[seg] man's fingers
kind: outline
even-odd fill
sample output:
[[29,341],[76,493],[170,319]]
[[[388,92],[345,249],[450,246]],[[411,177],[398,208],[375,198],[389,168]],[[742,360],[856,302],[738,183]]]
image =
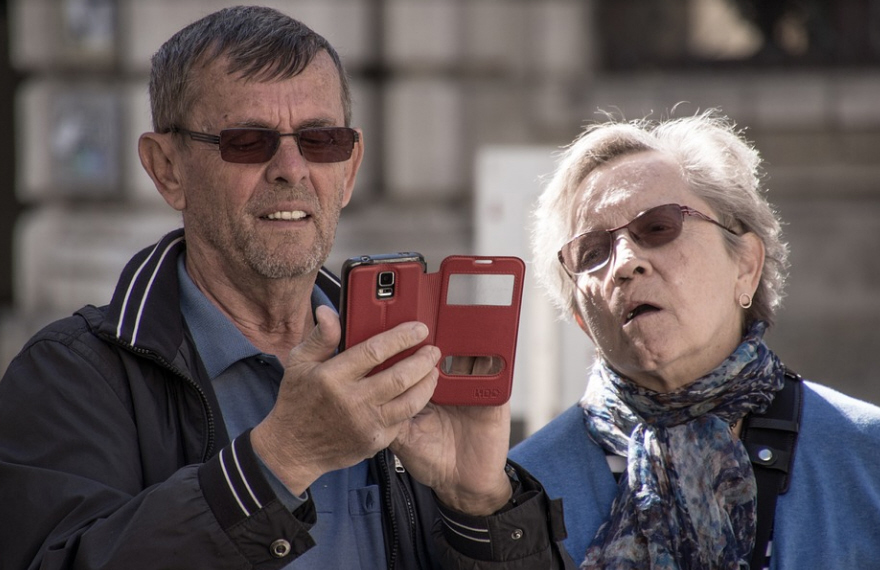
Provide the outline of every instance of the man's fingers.
[[374,396],[374,401],[381,404],[391,401],[410,389],[417,383],[436,370],[436,366],[441,356],[440,350],[433,346],[423,346],[414,353],[406,358],[396,363],[391,367],[363,380],[363,381],[371,384],[371,391]]
[[500,357],[492,356],[476,357],[474,363],[472,370],[472,375],[494,375],[499,373],[502,369],[503,363]]
[[451,358],[448,373],[452,375],[471,375],[473,372],[475,357],[463,356],[455,356]]
[[439,370],[433,366],[429,372],[415,383],[382,405],[382,415],[387,426],[393,426],[414,417],[425,408],[433,394],[439,377]]
[[409,322],[400,324],[393,328],[383,332],[347,349],[344,354],[345,359],[352,368],[364,376],[374,368],[400,352],[416,346],[427,338],[429,332],[427,326],[420,322]]
[[500,357],[492,356],[455,356],[450,358],[450,362],[449,369],[444,368],[444,372],[453,375],[471,376],[480,375],[494,375],[499,373],[503,366],[503,362]]

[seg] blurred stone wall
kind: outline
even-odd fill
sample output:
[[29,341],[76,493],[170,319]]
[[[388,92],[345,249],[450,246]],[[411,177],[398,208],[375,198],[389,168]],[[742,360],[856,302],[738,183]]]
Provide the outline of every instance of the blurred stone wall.
[[[434,270],[444,256],[478,250],[475,237],[504,204],[523,212],[552,164],[553,152],[573,139],[586,121],[601,119],[596,109],[616,110],[629,118],[668,115],[679,102],[678,114],[718,106],[745,128],[766,157],[770,196],[787,222],[793,264],[786,305],[770,338],[783,359],[798,372],[861,397],[880,403],[880,365],[871,359],[880,349],[880,237],[880,106],[880,67],[869,65],[766,65],[765,49],[753,63],[696,67],[680,60],[684,52],[720,45],[717,37],[730,35],[730,51],[756,40],[746,26],[733,33],[717,18],[732,16],[724,0],[686,2],[655,0],[625,4],[645,8],[634,12],[607,0],[263,0],[320,31],[338,48],[353,78],[354,123],[365,130],[366,158],[352,203],[344,212],[329,267],[337,271],[346,256],[401,250],[422,251]],[[15,220],[13,254],[14,303],[0,312],[0,369],[41,325],[86,303],[102,304],[110,297],[118,272],[130,255],[180,223],[177,214],[165,205],[140,167],[136,151],[137,136],[151,127],[146,90],[149,58],[162,42],[185,24],[219,7],[250,2],[218,0],[17,0],[9,3],[12,66],[22,78],[15,97],[17,163],[14,192],[23,209]],[[568,331],[560,341],[558,378],[540,378],[534,369],[515,386],[514,412],[521,423],[536,395],[544,395],[546,412],[530,419],[524,429],[529,432],[581,394],[588,344]],[[505,159],[522,175],[510,181],[510,201],[496,200],[493,211],[478,208],[481,183],[506,174]],[[523,149],[548,157],[525,166],[518,153]],[[493,159],[477,174],[490,147]]]

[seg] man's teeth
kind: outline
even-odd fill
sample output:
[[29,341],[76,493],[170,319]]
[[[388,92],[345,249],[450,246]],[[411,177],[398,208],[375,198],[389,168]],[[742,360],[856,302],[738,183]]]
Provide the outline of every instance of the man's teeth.
[[268,215],[267,218],[271,220],[297,220],[305,218],[308,215],[302,211],[279,211]]

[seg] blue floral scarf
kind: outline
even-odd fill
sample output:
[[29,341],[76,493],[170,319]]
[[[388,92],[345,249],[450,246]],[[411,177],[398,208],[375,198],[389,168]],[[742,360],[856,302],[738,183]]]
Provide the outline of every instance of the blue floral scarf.
[[756,482],[744,445],[730,433],[730,425],[750,412],[764,412],[784,383],[784,367],[762,340],[767,324],[759,321],[753,324],[740,345],[718,368],[693,383],[672,392],[661,393],[646,389],[616,374],[601,360],[593,368],[586,393],[582,401],[588,432],[607,451],[627,457],[627,466],[608,520],[598,529],[580,568],[723,569],[747,569],[749,556],[754,545],[756,524]]

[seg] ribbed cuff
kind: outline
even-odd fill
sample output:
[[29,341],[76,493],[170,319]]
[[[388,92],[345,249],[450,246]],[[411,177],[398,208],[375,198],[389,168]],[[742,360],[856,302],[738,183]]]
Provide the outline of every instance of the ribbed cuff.
[[261,462],[251,446],[250,431],[246,431],[199,468],[198,475],[203,495],[220,525],[234,544],[253,567],[261,567],[267,570],[279,569],[313,547],[316,543],[308,532],[317,520],[314,502],[310,498],[292,512],[277,497],[262,471]]
[[[435,497],[442,520],[444,536],[451,547],[468,557],[481,560],[492,560],[499,549],[497,543],[500,537],[505,543],[509,540],[517,541],[521,539],[524,531],[517,526],[517,522],[528,512],[540,507],[536,504],[536,497],[543,494],[539,486],[534,488],[529,477],[523,485],[516,468],[508,464],[506,470],[512,486],[512,495],[509,501],[499,510],[488,516],[472,516],[448,507]],[[504,530],[509,524],[514,525],[508,532]],[[525,508],[519,508],[526,503]],[[534,528],[534,522],[529,527]]]
[[250,431],[244,433],[202,466],[199,471],[199,479],[205,495],[215,515],[223,528],[227,529],[251,516],[277,498],[261,471],[260,463],[250,443]]

